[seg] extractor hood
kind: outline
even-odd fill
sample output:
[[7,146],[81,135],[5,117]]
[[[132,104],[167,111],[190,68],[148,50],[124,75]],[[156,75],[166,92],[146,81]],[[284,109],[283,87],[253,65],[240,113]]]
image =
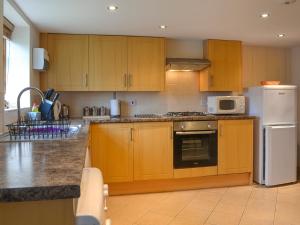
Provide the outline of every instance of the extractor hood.
[[210,66],[210,61],[206,59],[201,59],[183,58],[167,58],[166,63],[166,70],[171,71],[200,71]]

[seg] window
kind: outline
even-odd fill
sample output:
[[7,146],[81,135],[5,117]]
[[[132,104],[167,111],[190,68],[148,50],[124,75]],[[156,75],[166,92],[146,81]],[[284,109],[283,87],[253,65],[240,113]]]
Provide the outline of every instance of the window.
[[[17,109],[17,97],[20,91],[24,88],[30,86],[30,30],[28,24],[20,23],[21,18],[18,14],[15,14],[8,19],[4,17],[3,30],[3,66],[5,77],[4,75],[5,107],[6,110],[11,109]],[[21,108],[26,108],[30,106],[30,93],[28,92],[22,96],[21,101]],[[18,21],[14,24],[10,21]]]

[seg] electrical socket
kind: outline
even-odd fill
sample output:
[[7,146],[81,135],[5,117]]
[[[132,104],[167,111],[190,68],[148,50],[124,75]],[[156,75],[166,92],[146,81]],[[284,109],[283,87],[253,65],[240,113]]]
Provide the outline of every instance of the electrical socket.
[[137,104],[137,100],[135,99],[131,100],[129,102],[130,107],[131,106],[136,106]]

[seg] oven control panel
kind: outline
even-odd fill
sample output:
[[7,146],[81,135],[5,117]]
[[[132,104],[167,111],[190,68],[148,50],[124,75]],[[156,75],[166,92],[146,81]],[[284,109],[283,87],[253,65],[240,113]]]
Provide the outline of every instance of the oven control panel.
[[179,122],[174,122],[174,131],[191,131],[208,130],[217,130],[218,124],[217,126],[217,121],[181,121]]

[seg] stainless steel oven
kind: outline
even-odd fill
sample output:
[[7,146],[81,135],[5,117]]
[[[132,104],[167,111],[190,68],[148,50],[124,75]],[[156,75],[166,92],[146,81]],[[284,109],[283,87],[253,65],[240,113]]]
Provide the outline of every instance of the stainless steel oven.
[[174,168],[187,168],[194,167],[217,166],[217,121],[184,121],[182,122],[174,122]]

